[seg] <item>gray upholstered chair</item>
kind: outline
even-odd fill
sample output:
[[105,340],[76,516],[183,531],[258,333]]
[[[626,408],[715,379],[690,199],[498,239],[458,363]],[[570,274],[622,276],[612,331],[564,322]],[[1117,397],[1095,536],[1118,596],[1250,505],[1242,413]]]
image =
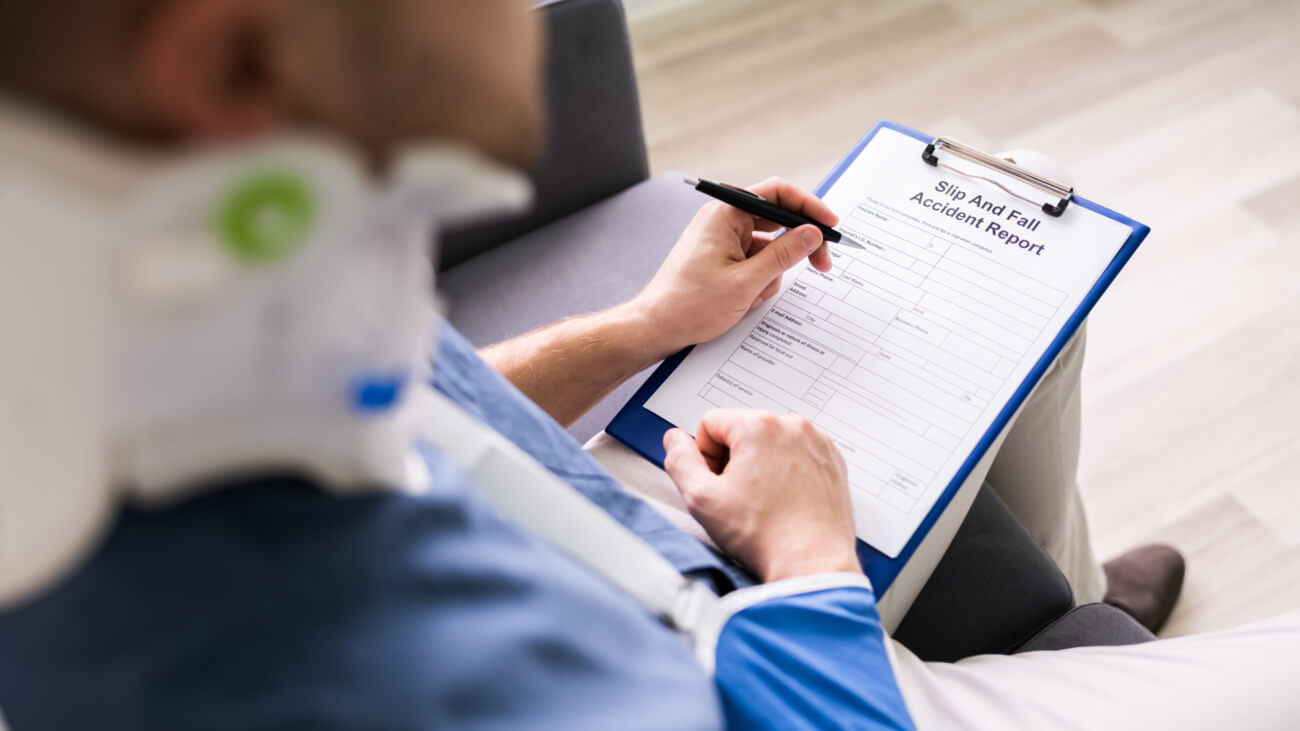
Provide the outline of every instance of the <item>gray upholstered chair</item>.
[[[440,250],[439,286],[449,303],[449,319],[477,346],[487,345],[564,317],[606,307],[633,295],[649,278],[703,200],[674,173],[649,178],[631,51],[622,8],[617,0],[559,0],[539,5],[549,36],[548,77],[550,122],[548,155],[534,175],[538,196],[535,207],[525,215],[445,233]],[[1122,612],[1102,604],[1074,608],[1070,589],[1059,572],[987,485],[981,491],[945,557],[894,636],[924,659],[954,660],[976,654],[1053,649],[1081,645],[1124,644],[1148,641],[1153,636]],[[600,431],[648,374],[641,374],[616,391],[570,430],[581,442]]]

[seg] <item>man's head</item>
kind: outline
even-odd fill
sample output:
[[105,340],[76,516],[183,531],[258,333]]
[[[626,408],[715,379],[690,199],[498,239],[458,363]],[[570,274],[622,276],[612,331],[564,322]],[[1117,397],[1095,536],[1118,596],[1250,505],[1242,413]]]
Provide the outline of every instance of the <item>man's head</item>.
[[525,0],[38,0],[0,0],[0,91],[63,109],[83,120],[132,138],[156,144],[239,140],[293,127],[324,131],[353,141],[379,163],[404,144],[435,138],[461,140],[510,165],[524,167],[535,161],[541,143],[540,34]]

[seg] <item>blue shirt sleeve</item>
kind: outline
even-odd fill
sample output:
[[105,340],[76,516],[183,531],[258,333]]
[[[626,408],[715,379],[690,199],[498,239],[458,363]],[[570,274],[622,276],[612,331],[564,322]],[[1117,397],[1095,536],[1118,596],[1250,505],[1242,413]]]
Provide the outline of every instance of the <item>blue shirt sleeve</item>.
[[872,591],[861,587],[843,587],[766,600],[732,615],[719,636],[716,652],[715,680],[720,693],[728,729],[914,729],[884,647],[885,639]]

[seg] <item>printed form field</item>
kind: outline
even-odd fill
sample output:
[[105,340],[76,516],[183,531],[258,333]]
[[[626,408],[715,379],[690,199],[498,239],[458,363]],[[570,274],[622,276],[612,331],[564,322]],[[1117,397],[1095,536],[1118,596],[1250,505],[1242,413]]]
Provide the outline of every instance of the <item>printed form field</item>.
[[836,440],[849,466],[851,487],[905,514],[913,510],[925,488],[936,478],[935,470],[957,449],[1067,299],[1067,294],[891,215],[888,211],[864,201],[841,223],[841,231],[868,248],[850,255],[834,248],[835,266],[830,275],[806,267],[778,301],[705,384],[697,395],[717,407],[757,408],[805,415]]

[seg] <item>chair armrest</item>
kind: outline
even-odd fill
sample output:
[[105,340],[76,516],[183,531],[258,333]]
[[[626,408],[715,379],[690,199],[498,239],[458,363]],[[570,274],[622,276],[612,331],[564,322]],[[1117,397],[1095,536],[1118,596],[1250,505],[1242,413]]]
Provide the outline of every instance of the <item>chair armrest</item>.
[[532,209],[525,214],[444,232],[440,242],[439,269],[446,269],[509,240],[626,189],[648,178],[648,165],[635,74],[625,15],[620,0],[553,0],[539,5],[547,41],[546,71],[548,127],[546,149],[543,160],[532,175],[537,196]]
[[946,554],[892,636],[924,660],[950,662],[978,654],[1011,652],[1073,608],[1073,595],[1064,576],[1013,515],[987,483],[980,490]]
[[1109,646],[1138,644],[1153,641],[1157,638],[1135,619],[1116,607],[1107,604],[1093,603],[1075,608],[1045,628],[1015,650],[1016,653],[1036,651],[1047,651],[1086,646]]

